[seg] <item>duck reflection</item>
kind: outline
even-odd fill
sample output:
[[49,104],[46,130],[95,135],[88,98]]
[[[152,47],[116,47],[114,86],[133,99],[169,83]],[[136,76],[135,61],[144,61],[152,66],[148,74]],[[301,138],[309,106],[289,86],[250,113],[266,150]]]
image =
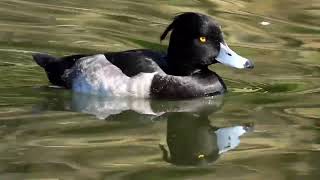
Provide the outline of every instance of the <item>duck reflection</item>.
[[195,99],[170,101],[166,100],[136,99],[138,98],[118,98],[102,97],[90,95],[80,94],[74,93],[72,97],[71,109],[74,111],[81,112],[94,115],[99,119],[107,119],[111,116],[115,117],[114,115],[131,112],[135,112],[141,115],[149,115],[154,118],[162,116],[165,118],[167,113],[182,113],[186,112],[190,113],[194,112],[195,113],[206,111],[207,112],[211,112],[221,106],[223,96],[206,97]]
[[196,113],[205,111],[212,112],[220,106],[221,108],[223,96],[219,95],[210,97],[204,97],[196,99],[180,100],[166,100],[144,99],[125,97],[105,97],[76,93],[66,93],[60,89],[46,88],[42,88],[35,91],[38,97],[39,94],[43,96],[40,102],[33,107],[34,112],[42,112],[47,110],[62,111],[72,111],[95,115],[99,119],[109,120],[112,116],[113,119],[122,114],[134,114],[151,117],[151,119],[162,116],[164,119],[167,113],[174,112],[180,113],[187,112],[191,113],[192,112]]
[[211,126],[207,115],[203,114],[197,115],[190,113],[175,113],[170,115],[169,114],[167,125],[167,145],[169,149],[167,150],[164,145],[160,145],[163,155],[163,159],[167,162],[177,165],[205,165],[214,162],[221,154],[237,147],[240,143],[239,137],[247,132],[251,131],[253,127],[252,125],[237,126],[222,128]]
[[[100,97],[77,94],[74,94],[72,104],[73,110],[96,115],[100,119],[108,119],[112,116],[113,118],[124,117],[119,114],[126,113],[135,112],[146,117],[153,119],[159,117],[167,120],[167,143],[168,151],[164,145],[159,145],[163,155],[163,159],[167,162],[177,165],[202,165],[214,162],[221,154],[237,147],[240,143],[239,137],[252,130],[253,126],[249,125],[226,127],[221,128],[210,125],[213,120],[210,121],[208,117],[222,106],[222,96],[207,97],[203,98],[177,101],[163,101],[157,100],[121,98],[110,99],[105,99]],[[131,113],[131,118],[135,117]]]
[[[67,103],[65,101],[66,99],[63,95],[62,99],[63,103],[59,102],[59,105],[63,104],[64,110],[70,110],[94,115],[99,119],[124,121],[125,120],[132,120],[136,123],[142,119],[145,122],[150,122],[150,120],[167,120],[166,145],[159,145],[164,161],[175,165],[190,166],[195,166],[209,164],[217,160],[221,154],[237,147],[240,143],[239,137],[253,129],[253,125],[246,125],[227,127],[216,127],[210,124],[214,123],[213,117],[213,113],[222,107],[223,101],[223,96],[204,97],[196,99],[170,101],[166,100],[135,99],[133,98],[107,98],[96,96],[73,93],[71,97],[73,99]],[[47,102],[52,102],[52,96],[50,96]]]

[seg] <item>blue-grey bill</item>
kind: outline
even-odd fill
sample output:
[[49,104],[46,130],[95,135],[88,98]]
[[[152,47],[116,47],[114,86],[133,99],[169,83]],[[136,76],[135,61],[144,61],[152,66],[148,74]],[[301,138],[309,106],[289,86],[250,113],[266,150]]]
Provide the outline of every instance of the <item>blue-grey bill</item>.
[[216,60],[223,64],[233,67],[241,69],[248,68],[253,68],[253,63],[249,60],[239,55],[230,49],[226,44],[220,43],[220,50],[218,55],[216,58]]

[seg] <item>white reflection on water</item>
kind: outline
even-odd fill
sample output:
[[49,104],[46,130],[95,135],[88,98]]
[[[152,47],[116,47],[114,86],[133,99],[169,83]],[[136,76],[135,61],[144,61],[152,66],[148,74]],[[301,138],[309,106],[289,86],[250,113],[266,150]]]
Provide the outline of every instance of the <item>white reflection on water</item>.
[[[194,99],[175,101],[157,101],[149,99],[135,98],[127,98],[105,97],[82,94],[78,93],[74,93],[72,99],[71,107],[73,111],[81,112],[94,115],[99,119],[105,119],[112,115],[119,114],[125,111],[131,110],[136,112],[140,114],[159,116],[165,113],[170,112],[195,112],[199,111],[203,109],[214,109],[220,106],[222,102],[222,96],[209,97]],[[152,108],[152,104],[156,104],[156,108]]]
[[239,126],[235,126],[233,127],[221,128],[219,129],[215,132],[217,136],[217,142],[219,150],[219,154],[224,153],[237,147],[240,143],[240,137],[251,129],[251,127]]

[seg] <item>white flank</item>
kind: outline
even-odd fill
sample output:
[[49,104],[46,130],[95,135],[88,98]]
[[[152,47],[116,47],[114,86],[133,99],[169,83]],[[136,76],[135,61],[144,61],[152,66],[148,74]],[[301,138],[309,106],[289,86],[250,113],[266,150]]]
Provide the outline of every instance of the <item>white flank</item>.
[[148,98],[150,95],[151,84],[155,74],[157,73],[141,73],[131,78],[129,84],[128,90],[132,95],[132,96]]
[[155,73],[141,73],[131,78],[125,75],[119,68],[108,61],[104,55],[100,54],[95,56],[85,57],[79,60],[73,67],[70,71],[71,71],[77,75],[73,80],[72,89],[76,92],[106,96],[113,96],[117,97],[122,96],[129,96],[142,97],[147,98],[150,94],[150,89],[153,77],[154,77]]

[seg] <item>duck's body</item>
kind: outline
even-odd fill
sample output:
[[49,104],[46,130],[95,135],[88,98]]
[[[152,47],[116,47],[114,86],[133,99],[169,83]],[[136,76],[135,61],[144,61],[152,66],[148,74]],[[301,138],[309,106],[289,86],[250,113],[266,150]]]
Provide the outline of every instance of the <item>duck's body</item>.
[[[171,23],[161,37],[161,40],[164,39],[168,32],[172,30],[168,51],[168,54],[153,51],[146,49],[107,53],[94,55],[90,54],[75,55],[58,58],[44,54],[35,54],[34,59],[40,66],[44,68],[51,83],[73,89],[74,91],[107,96],[129,96],[146,97],[169,98],[187,98],[203,96],[209,96],[218,93],[222,93],[226,91],[226,87],[220,77],[212,71],[208,70],[208,66],[215,63],[220,62],[240,68],[252,68],[252,63],[246,59],[242,58],[229,49],[223,40],[220,28],[216,23],[207,16],[195,13],[185,13],[176,17],[172,24]],[[233,55],[236,58],[229,58]]]
[[[67,56],[59,59],[43,54],[38,54],[34,55],[34,59],[51,59],[50,65],[43,65],[43,66],[51,83],[71,89],[76,92],[108,96],[131,96],[149,98],[147,97],[162,98],[185,98],[206,96],[210,96],[219,93],[223,93],[226,89],[224,84],[220,77],[212,71],[206,70],[199,70],[188,76],[177,76],[166,74],[171,72],[167,67],[165,58],[159,54],[146,50],[131,51],[93,55],[83,55]],[[36,61],[40,64],[41,62]]]

